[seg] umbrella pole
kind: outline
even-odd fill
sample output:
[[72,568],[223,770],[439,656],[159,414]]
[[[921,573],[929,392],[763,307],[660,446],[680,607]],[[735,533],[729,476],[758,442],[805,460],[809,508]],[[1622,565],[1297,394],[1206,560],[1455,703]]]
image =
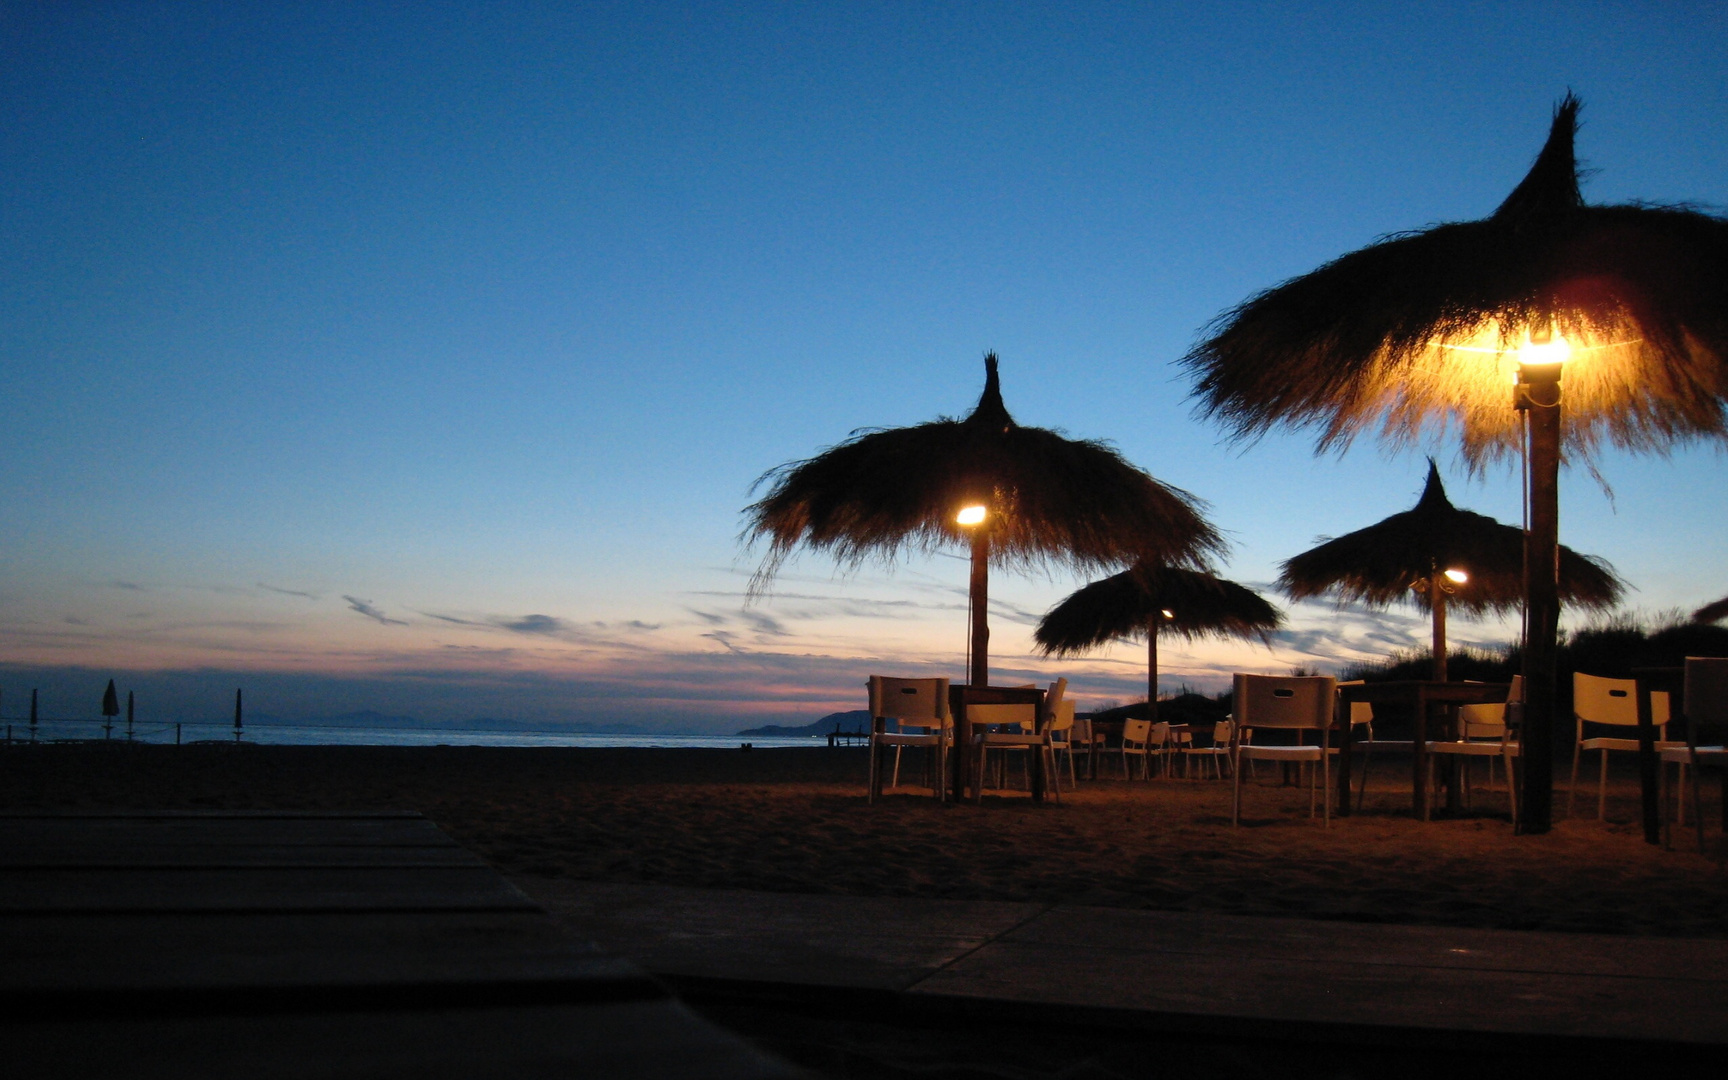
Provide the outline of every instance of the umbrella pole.
[[1146,630],[1148,643],[1148,721],[1157,723],[1158,635],[1157,615],[1148,617]]
[[989,631],[987,619],[989,543],[987,529],[980,527],[974,533],[972,539],[969,593],[971,616],[971,668],[968,679],[972,686],[981,687],[988,685],[988,651]]
[[1558,481],[1561,433],[1560,399],[1557,377],[1549,387],[1532,387],[1523,397],[1527,410],[1529,438],[1529,529],[1526,535],[1526,640],[1524,644],[1524,719],[1521,756],[1525,774],[1519,832],[1530,834],[1546,833],[1551,827],[1553,767],[1552,752],[1557,690],[1558,575]]
[[1432,616],[1432,662],[1431,679],[1437,682],[1447,682],[1446,609],[1445,594],[1440,585],[1440,574],[1435,570],[1431,570],[1429,577],[1430,596]]

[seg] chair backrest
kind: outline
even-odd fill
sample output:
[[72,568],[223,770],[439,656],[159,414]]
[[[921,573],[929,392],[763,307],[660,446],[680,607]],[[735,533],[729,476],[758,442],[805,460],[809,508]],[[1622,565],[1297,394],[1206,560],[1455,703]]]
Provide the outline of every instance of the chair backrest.
[[1075,705],[1074,701],[1064,696],[1058,700],[1047,722],[1047,730],[1063,739],[1067,739],[1076,730]]
[[[1089,748],[1092,744],[1094,737],[1092,719],[1088,718],[1075,718],[1072,725],[1070,739],[1075,746],[1084,746]],[[1068,706],[1072,709],[1072,701]]]
[[[1352,726],[1372,724],[1373,720],[1373,708],[1370,702],[1350,702],[1349,721]],[[1340,689],[1346,686],[1364,685],[1365,679],[1339,681],[1337,685]]]
[[1122,738],[1125,748],[1131,744],[1138,746],[1144,746],[1148,739],[1152,725],[1150,720],[1142,719],[1125,719]]
[[1212,741],[1214,746],[1227,746],[1233,737],[1234,725],[1231,720],[1226,719],[1215,723],[1213,728]]
[[1728,727],[1728,658],[1710,658],[1686,657],[1684,663],[1684,702],[1688,725],[1688,742],[1695,747],[1699,744],[1698,733],[1701,728],[1710,730],[1718,734]]
[[[1637,726],[1637,683],[1635,679],[1618,679],[1575,673],[1573,683],[1575,717],[1582,722],[1618,726]],[[1656,727],[1665,727],[1669,720],[1669,696],[1664,691],[1651,694],[1652,721]]]
[[1068,681],[1065,677],[1059,677],[1050,684],[1043,702],[1043,730],[1050,730],[1054,722],[1063,709],[1065,703],[1067,706],[1067,714],[1071,720],[1073,713],[1072,703],[1068,702],[1065,695]]
[[1465,705],[1459,707],[1459,737],[1466,741],[1480,739],[1506,739],[1508,706],[1523,702],[1523,675],[1514,675],[1511,680],[1506,702]]
[[1161,721],[1152,724],[1148,736],[1148,743],[1153,746],[1163,746],[1169,743],[1171,739],[1170,723]]
[[908,679],[870,675],[868,683],[871,716],[899,721],[901,727],[943,728],[949,725],[949,680],[944,678]]
[[1235,673],[1232,718],[1240,728],[1330,729],[1333,725],[1336,700],[1336,680],[1328,676],[1265,676]]

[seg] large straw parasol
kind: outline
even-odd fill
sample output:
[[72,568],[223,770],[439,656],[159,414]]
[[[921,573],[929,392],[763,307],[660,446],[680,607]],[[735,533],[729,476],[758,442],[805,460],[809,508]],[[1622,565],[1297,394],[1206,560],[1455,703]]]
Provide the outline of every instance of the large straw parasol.
[[[1432,613],[1433,679],[1446,680],[1446,619],[1448,607],[1474,615],[1515,610],[1523,604],[1523,530],[1454,506],[1446,496],[1437,466],[1431,458],[1425,489],[1414,507],[1367,527],[1323,542],[1283,563],[1278,587],[1294,601],[1330,593],[1342,602],[1360,601],[1379,608],[1405,599]],[[1560,547],[1559,591],[1566,603],[1600,610],[1618,604],[1624,585],[1605,561]]]
[[1210,574],[1178,567],[1141,563],[1128,570],[1088,585],[1067,597],[1048,612],[1035,631],[1035,640],[1046,655],[1070,656],[1119,640],[1145,636],[1148,648],[1148,718],[1157,720],[1158,637],[1170,633],[1191,640],[1210,636],[1256,638],[1267,643],[1269,633],[1282,625],[1282,614],[1258,594],[1241,585]]
[[1222,316],[1183,361],[1195,375],[1203,412],[1222,421],[1240,438],[1278,427],[1318,427],[1320,449],[1342,448],[1364,430],[1376,430],[1395,445],[1456,430],[1466,459],[1475,468],[1527,445],[1529,494],[1525,662],[1525,808],[1519,819],[1525,832],[1549,828],[1558,608],[1558,480],[1562,370],[1569,450],[1586,458],[1602,440],[1627,449],[1660,449],[1685,438],[1724,435],[1728,367],[1728,220],[1683,207],[1636,204],[1588,207],[1580,195],[1573,147],[1579,101],[1569,93],[1557,107],[1547,143],[1526,177],[1489,218],[1396,234],[1250,299]]
[[[890,561],[907,549],[930,551],[952,544],[971,545],[971,683],[986,685],[988,566],[1030,569],[1062,564],[1083,571],[1120,568],[1143,555],[1176,565],[1201,566],[1224,546],[1217,532],[1201,517],[1199,501],[1183,491],[1164,485],[1101,442],[1070,439],[1051,431],[1015,424],[1001,398],[996,355],[986,355],[986,385],[975,409],[963,420],[944,418],[910,427],[862,432],[812,458],[779,466],[757,481],[772,485],[764,498],[747,508],[746,541],[768,540],[769,549],[751,587],[760,594],[791,550],[804,545],[856,566],[874,555]],[[973,511],[962,525],[957,515],[970,507]]]

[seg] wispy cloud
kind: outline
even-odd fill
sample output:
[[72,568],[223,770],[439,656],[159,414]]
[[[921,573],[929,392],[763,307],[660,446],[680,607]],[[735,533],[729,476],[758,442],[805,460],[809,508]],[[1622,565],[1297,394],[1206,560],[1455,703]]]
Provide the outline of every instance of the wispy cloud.
[[564,620],[543,614],[531,614],[499,623],[503,629],[518,633],[552,637],[560,637],[569,633],[571,628]]
[[321,598],[316,594],[305,591],[277,587],[259,581],[255,587],[277,594],[302,598],[315,601]]
[[147,591],[144,585],[133,582],[122,580],[116,580],[108,583],[109,587],[127,591],[142,592]]
[[389,617],[367,600],[363,600],[351,595],[344,594],[342,598],[347,601],[351,610],[384,625],[407,626],[407,622]]

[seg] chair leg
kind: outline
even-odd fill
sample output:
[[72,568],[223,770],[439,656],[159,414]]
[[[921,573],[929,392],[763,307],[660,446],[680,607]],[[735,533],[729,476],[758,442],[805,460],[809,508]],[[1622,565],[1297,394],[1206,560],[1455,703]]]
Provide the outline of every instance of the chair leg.
[[1319,794],[1322,802],[1323,814],[1323,828],[1330,829],[1330,809],[1332,794],[1332,786],[1330,780],[1330,754],[1323,749],[1320,769],[1316,770],[1320,775],[1321,786]]
[[1239,827],[1239,816],[1241,789],[1241,767],[1239,758],[1232,758],[1232,827]]
[[868,744],[868,757],[867,804],[874,802],[878,794],[878,754],[880,749],[872,738]]
[[901,762],[901,758],[904,746],[896,746],[894,749],[894,762],[891,777],[887,787],[896,788],[899,786],[899,777]]
[[1369,745],[1362,753],[1362,783],[1356,784],[1356,809],[1362,809],[1362,799],[1369,797],[1369,764],[1374,758],[1374,740],[1369,740]]
[[[1704,824],[1699,790],[1701,783],[1701,777],[1698,769],[1694,768],[1691,772],[1691,783],[1694,817],[1696,825],[1699,852],[1702,856],[1706,852],[1704,830]],[[1728,771],[1724,771],[1724,785],[1728,788]],[[1728,798],[1728,789],[1724,793]]]
[[1504,765],[1506,776],[1513,827],[1516,833],[1519,823],[1519,795],[1516,770],[1520,760],[1507,755]]
[[1605,809],[1606,787],[1609,751],[1604,747],[1600,753],[1599,787],[1598,798],[1598,821],[1605,821]]
[[1573,814],[1577,788],[1581,751],[1581,740],[1575,740],[1575,750],[1567,803],[1566,815],[1569,819]]

